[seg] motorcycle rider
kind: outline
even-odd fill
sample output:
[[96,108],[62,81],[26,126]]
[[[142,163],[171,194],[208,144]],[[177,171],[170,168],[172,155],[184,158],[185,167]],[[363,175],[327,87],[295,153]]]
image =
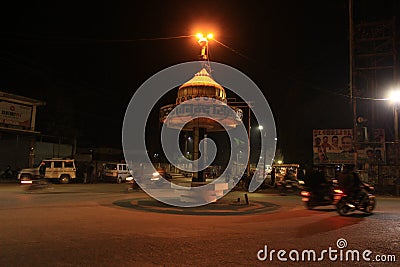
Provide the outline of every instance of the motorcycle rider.
[[367,193],[362,188],[363,183],[362,183],[358,174],[354,171],[354,167],[348,165],[344,165],[343,170],[339,173],[337,177],[339,188],[341,188],[344,192],[346,194],[354,201],[358,204],[360,203],[364,203],[365,200],[367,196]]
[[306,171],[306,173],[305,178],[304,176],[306,186],[310,188],[313,193],[317,195],[320,199],[324,199],[325,197],[329,197],[330,194],[332,189],[331,186],[332,186],[332,182],[327,180],[325,173],[321,170],[311,170],[313,171],[308,171],[308,176]]

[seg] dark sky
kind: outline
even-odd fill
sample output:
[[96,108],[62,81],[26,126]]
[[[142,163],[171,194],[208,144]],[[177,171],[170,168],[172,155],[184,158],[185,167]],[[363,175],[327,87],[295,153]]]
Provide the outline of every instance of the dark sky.
[[[200,29],[214,31],[217,39],[244,55],[240,55],[214,42],[210,43],[211,60],[227,64],[244,72],[261,88],[270,104],[276,120],[279,143],[287,161],[302,162],[311,157],[312,129],[335,128],[352,128],[352,116],[349,99],[343,95],[348,94],[349,71],[348,64],[348,2],[344,0],[327,1],[146,1],[32,1],[1,4],[0,13],[0,90],[46,101],[47,105],[40,109],[37,126],[45,134],[71,136],[77,132],[80,145],[96,145],[119,146],[123,116],[127,105],[134,92],[147,78],[166,67],[183,62],[197,60],[199,49],[195,39],[188,38],[165,40],[139,40],[148,38],[169,37],[194,34]],[[355,15],[357,20],[369,20],[392,17],[400,10],[398,1],[367,1],[355,0]]]

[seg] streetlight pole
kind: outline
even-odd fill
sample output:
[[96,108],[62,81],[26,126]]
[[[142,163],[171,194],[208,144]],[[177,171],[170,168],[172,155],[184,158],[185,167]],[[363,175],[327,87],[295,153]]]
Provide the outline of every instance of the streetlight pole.
[[394,123],[395,141],[395,157],[396,155],[395,162],[396,166],[398,165],[399,157],[399,134],[398,117],[398,103],[394,103],[393,107],[394,111]]
[[[265,172],[266,168],[265,169],[266,161],[266,151],[261,151],[263,155],[262,154],[263,160],[263,178],[265,178],[266,174]],[[262,147],[262,143],[265,137],[266,137],[266,133],[263,130],[263,126],[261,125],[257,128],[259,128],[261,135],[261,149]]]
[[[353,142],[355,147],[357,147],[357,108],[355,86],[354,78],[355,74],[354,69],[355,64],[354,61],[354,34],[353,11],[353,0],[349,0],[349,52],[350,52],[349,56],[350,78],[349,84],[351,103],[353,111]],[[357,150],[354,154],[354,165],[357,170],[357,165],[358,157]]]
[[398,115],[398,102],[395,102],[393,106],[394,112],[394,121],[395,141],[395,155],[396,175],[396,179],[395,183],[396,191],[396,195],[399,196],[399,186],[400,188],[399,179],[399,171],[398,167],[399,163],[399,134]]
[[392,91],[390,97],[388,98],[392,101],[393,105],[394,123],[395,143],[394,141],[395,147],[395,165],[398,166],[399,162],[399,137],[398,110],[398,104],[400,101],[400,90],[394,90],[396,91]]
[[400,192],[400,184],[399,163],[399,132],[398,111],[400,99],[400,90],[398,89],[399,90],[392,91],[389,99],[393,102],[394,122],[395,142],[395,150],[396,180],[395,186],[396,188],[396,195],[399,196]]

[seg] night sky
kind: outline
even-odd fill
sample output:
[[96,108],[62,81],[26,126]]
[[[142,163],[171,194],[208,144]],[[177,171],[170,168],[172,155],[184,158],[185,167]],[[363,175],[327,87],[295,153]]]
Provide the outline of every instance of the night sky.
[[[47,105],[39,109],[37,130],[48,135],[78,136],[78,146],[120,146],[122,121],[126,107],[135,91],[147,78],[164,68],[175,64],[198,59],[199,47],[195,38],[184,38],[153,40],[153,38],[170,37],[194,34],[198,31],[213,31],[217,39],[234,49],[237,53],[214,42],[210,42],[210,60],[227,64],[240,70],[250,77],[260,88],[269,102],[276,120],[279,144],[287,162],[310,162],[312,155],[312,129],[339,128],[352,128],[352,114],[348,94],[349,73],[348,24],[348,2],[343,0],[328,1],[147,1],[31,1],[2,4],[0,11],[0,90],[45,101]],[[357,21],[390,18],[400,11],[399,1],[367,1],[355,0],[355,17]]]

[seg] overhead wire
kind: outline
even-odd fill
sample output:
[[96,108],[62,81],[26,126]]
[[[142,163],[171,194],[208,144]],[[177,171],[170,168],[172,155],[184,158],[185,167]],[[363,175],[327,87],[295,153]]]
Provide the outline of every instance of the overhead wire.
[[[197,35],[192,34],[190,35],[184,35],[161,37],[144,38],[128,39],[106,39],[102,40],[94,39],[79,39],[78,41],[92,42],[99,43],[110,43],[133,42],[148,41],[171,40],[176,39],[191,38]],[[295,77],[291,76],[290,79],[294,80],[294,81],[302,83],[315,90],[327,92],[331,94],[347,98],[351,98],[349,95],[342,93],[335,92],[331,90],[322,89],[301,80]],[[217,39],[214,37],[211,39],[223,47],[229,50],[243,58],[250,61],[254,63],[256,62],[255,60],[237,50]],[[383,101],[389,100],[386,98],[377,98],[367,97],[353,96],[354,98],[362,100]],[[207,60],[208,65],[210,65],[210,55]],[[25,41],[41,41],[37,40],[29,39],[31,40],[22,40]],[[339,89],[339,91],[347,91],[347,89]],[[278,71],[274,68],[272,68],[271,71]],[[209,56],[209,48],[207,52]]]
[[[307,83],[292,76],[290,78],[298,82],[300,82],[307,85],[308,86],[312,89],[329,93],[335,95],[348,98],[350,99],[351,97],[350,95],[342,93],[335,92],[331,90],[322,89],[314,86],[312,84],[311,86],[307,84]],[[214,38],[213,40],[222,46],[228,49],[244,58],[249,60],[253,62],[255,62],[254,60],[229,46]],[[386,101],[390,99],[386,98],[380,98],[366,97],[354,96],[352,97],[361,100],[383,101]],[[338,89],[341,91],[345,91],[349,90],[344,88],[342,89]],[[273,70],[277,71],[275,69],[271,69]]]
[[175,36],[165,37],[145,38],[131,39],[132,40],[126,39],[128,40],[109,40],[115,42],[121,41],[119,42],[126,42],[143,41],[150,41],[165,40],[178,39],[194,37],[196,35],[183,35],[179,36]]
[[[194,35],[183,35],[177,36],[157,37],[145,38],[123,39],[100,39],[82,38],[71,40],[72,39],[63,40],[62,38],[56,39],[58,38],[50,39],[46,39],[46,36],[42,39],[38,38],[35,39],[29,36],[28,39],[21,38],[8,38],[4,35],[0,38],[1,40],[12,41],[10,40],[25,42],[35,42],[50,41],[54,42],[61,41],[63,42],[68,41],[71,43],[76,42],[109,43],[118,43],[131,42],[148,41],[169,40],[175,39],[190,38],[196,36]],[[47,36],[47,38],[51,38],[51,36]]]
[[[256,61],[249,57],[238,51],[226,44],[225,44],[218,40],[214,38],[213,39],[214,41],[224,47],[228,49],[242,57],[254,63],[256,62]],[[344,97],[350,98],[350,96],[348,95],[335,92],[334,92],[330,90],[325,90],[314,86],[306,85],[315,90],[317,90],[331,93],[332,94]],[[291,79],[304,84],[308,84],[303,81],[298,79],[298,78],[291,76]],[[272,71],[276,71],[277,70],[273,68]],[[344,88],[343,90],[345,90]]]
[[254,62],[254,60],[238,51],[229,46],[214,38],[213,39],[213,40],[222,46],[228,49],[242,57],[246,59]]

